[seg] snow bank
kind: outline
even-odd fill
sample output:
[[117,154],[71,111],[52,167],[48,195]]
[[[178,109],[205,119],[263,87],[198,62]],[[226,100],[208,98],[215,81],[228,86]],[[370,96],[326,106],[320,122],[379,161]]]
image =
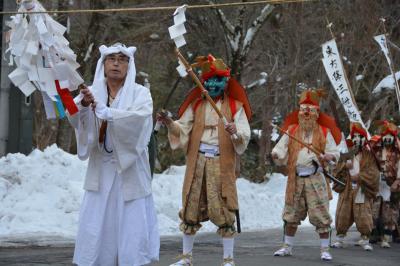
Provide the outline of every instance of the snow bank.
[[[49,238],[57,236],[71,240],[76,236],[78,217],[80,203],[83,195],[83,183],[87,162],[82,162],[75,156],[64,152],[55,146],[51,146],[43,152],[37,150],[26,156],[19,154],[10,154],[0,159],[0,243],[6,239],[19,238]],[[268,183],[260,184],[253,184],[242,178],[237,181],[242,227],[243,231],[252,230],[260,230],[270,228],[278,228],[282,226],[281,216],[284,200],[286,178],[279,174],[274,174]],[[179,221],[178,212],[181,207],[181,191],[185,166],[173,166],[162,174],[155,174],[153,182],[153,188],[161,235],[175,235],[180,233],[178,229]],[[216,232],[215,226],[209,222],[204,224],[200,232]],[[336,198],[331,204],[331,210],[334,215],[336,204]]]
[[26,234],[32,234],[40,236],[45,235],[56,235],[69,238],[75,235],[78,216],[79,207],[82,197],[82,182],[86,166],[86,162],[81,162],[77,157],[64,152],[55,146],[51,146],[43,152],[36,150],[28,156],[20,154],[10,154],[5,157],[0,158],[0,238],[14,235],[19,236]]

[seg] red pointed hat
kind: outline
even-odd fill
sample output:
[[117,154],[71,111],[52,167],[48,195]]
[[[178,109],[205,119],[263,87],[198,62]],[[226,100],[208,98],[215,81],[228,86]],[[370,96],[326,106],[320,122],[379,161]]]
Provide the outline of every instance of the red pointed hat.
[[367,131],[363,128],[361,124],[357,122],[354,122],[350,123],[350,136],[353,137],[355,133],[358,133],[363,136],[367,139],[368,139],[368,135]]

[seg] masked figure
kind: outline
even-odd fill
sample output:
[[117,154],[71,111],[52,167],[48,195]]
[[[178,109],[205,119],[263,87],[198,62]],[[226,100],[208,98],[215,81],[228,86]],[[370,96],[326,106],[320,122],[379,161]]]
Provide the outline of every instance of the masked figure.
[[341,138],[341,134],[333,119],[325,114],[320,112],[319,107],[320,98],[324,95],[322,91],[306,90],[301,94],[300,101],[300,109],[288,115],[282,128],[290,135],[321,152],[320,157],[300,143],[284,134],[280,140],[274,148],[272,152],[272,157],[276,164],[287,165],[288,177],[285,199],[285,205],[283,213],[283,219],[285,226],[284,246],[274,253],[275,256],[287,256],[292,255],[292,250],[294,238],[298,226],[308,215],[311,224],[315,226],[321,240],[321,260],[332,260],[329,248],[329,233],[332,220],[329,211],[329,201],[332,197],[330,187],[328,182],[322,173],[322,169],[329,161],[332,165],[339,157],[339,150],[337,146]]
[[395,124],[385,121],[380,121],[377,133],[378,134],[372,137],[373,149],[377,156],[380,163],[380,179],[378,196],[374,202],[373,209],[374,225],[373,237],[372,242],[380,242],[382,248],[390,248],[391,236],[398,228],[399,209],[400,189],[400,169],[399,165],[400,153],[400,148],[398,136],[398,130]]
[[192,265],[192,252],[195,235],[200,228],[202,222],[209,220],[218,227],[218,234],[222,237],[224,252],[222,266],[234,266],[233,255],[234,238],[236,234],[235,215],[239,208],[236,187],[236,156],[244,153],[250,138],[249,120],[251,116],[251,110],[244,89],[236,80],[230,77],[230,70],[221,59],[216,59],[210,55],[206,57],[199,57],[193,67],[201,67],[201,78],[205,88],[229,123],[225,126],[209,102],[202,96],[200,88],[194,88],[179,109],[179,120],[173,121],[169,118],[158,115],[158,119],[167,125],[170,144],[173,149],[182,148],[186,153],[186,161],[187,165],[182,194],[182,208],[179,214],[182,221],[180,228],[183,233],[183,252],[181,260],[171,265]]
[[358,123],[351,123],[350,128],[350,139],[348,145],[350,149],[350,157],[340,161],[336,170],[336,176],[346,184],[346,186],[334,185],[333,189],[340,194],[336,211],[335,222],[337,237],[336,241],[332,246],[336,248],[344,248],[344,238],[349,228],[355,223],[357,229],[360,233],[361,239],[358,243],[365,250],[369,251],[373,249],[369,242],[370,235],[373,228],[372,207],[372,203],[375,198],[379,188],[379,171],[377,165],[377,161],[368,144],[368,135],[365,129]]

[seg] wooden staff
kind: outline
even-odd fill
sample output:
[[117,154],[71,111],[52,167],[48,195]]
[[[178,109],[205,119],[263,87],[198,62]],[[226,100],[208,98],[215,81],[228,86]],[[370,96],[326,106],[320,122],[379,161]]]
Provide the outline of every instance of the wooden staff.
[[[320,155],[324,155],[324,153],[313,147],[312,146],[305,143],[294,136],[288,133],[278,126],[271,123],[272,126],[277,129],[281,132],[285,134],[290,138],[299,143],[313,152],[318,156],[318,160]],[[343,186],[345,186],[345,183],[344,183],[329,173],[328,172],[324,167],[322,167],[323,173],[323,174],[334,182],[339,184]],[[327,162],[331,165],[337,165],[332,161]]]
[[278,126],[272,123],[271,122],[271,126],[277,129],[284,134],[285,134],[290,138],[299,143],[305,147],[310,150],[314,153],[319,156],[325,154],[314,147],[308,144],[303,142],[303,141],[288,133],[284,130]]
[[[197,76],[194,72],[191,66],[185,58],[180,52],[178,48],[177,47],[175,51],[177,56],[182,63],[185,67],[187,72],[190,76],[192,79],[200,89],[202,93],[205,97],[206,99],[211,105],[218,115],[220,119],[222,119],[224,125],[226,126],[229,124],[226,118],[225,118],[220,110],[214,101],[208,93],[208,91],[206,90],[201,82]],[[233,139],[238,139],[238,137],[236,134],[232,134]]]

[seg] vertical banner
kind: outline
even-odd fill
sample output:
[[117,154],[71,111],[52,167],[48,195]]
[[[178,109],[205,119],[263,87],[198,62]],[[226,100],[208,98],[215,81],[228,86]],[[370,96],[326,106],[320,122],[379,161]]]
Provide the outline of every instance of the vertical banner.
[[387,44],[386,36],[383,34],[382,34],[374,37],[375,41],[378,43],[386,58],[388,62],[389,66],[391,66],[392,65],[391,60],[389,54],[389,50]]
[[327,42],[322,45],[323,58],[322,61],[327,74],[334,89],[341,102],[348,117],[351,122],[357,122],[361,124],[365,129],[367,129],[365,125],[362,120],[361,116],[356,104],[353,99],[348,82],[347,82],[343,65],[337,45],[335,39]]
[[378,43],[386,58],[390,69],[393,81],[395,86],[394,87],[396,94],[397,99],[399,108],[399,112],[400,110],[400,89],[395,73],[391,58],[389,49],[387,43],[387,39],[385,35],[383,34],[382,34],[374,37],[375,41]]

